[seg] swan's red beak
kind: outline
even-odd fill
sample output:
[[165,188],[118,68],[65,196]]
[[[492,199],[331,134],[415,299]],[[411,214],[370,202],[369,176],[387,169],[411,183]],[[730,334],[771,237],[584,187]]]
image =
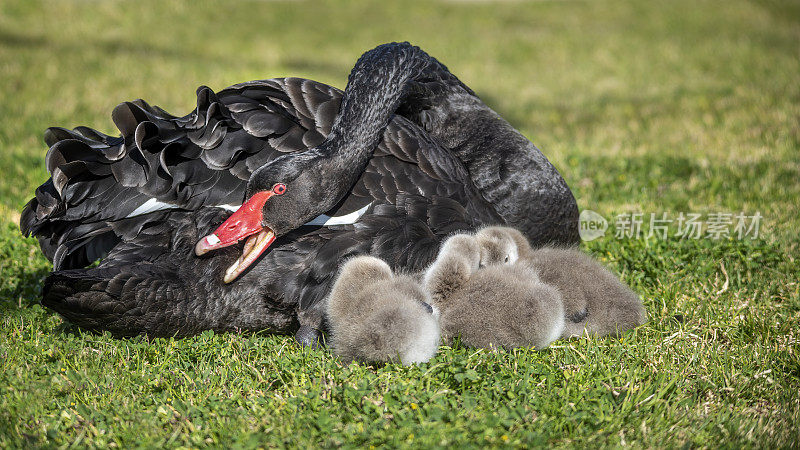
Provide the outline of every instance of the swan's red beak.
[[213,250],[234,245],[243,239],[248,238],[243,250],[243,254],[227,269],[224,278],[224,283],[230,283],[249,267],[269,246],[277,238],[272,230],[262,225],[262,209],[265,203],[274,193],[270,191],[263,191],[257,193],[250,198],[220,226],[211,234],[204,237],[198,241],[195,247],[195,253],[199,256]]

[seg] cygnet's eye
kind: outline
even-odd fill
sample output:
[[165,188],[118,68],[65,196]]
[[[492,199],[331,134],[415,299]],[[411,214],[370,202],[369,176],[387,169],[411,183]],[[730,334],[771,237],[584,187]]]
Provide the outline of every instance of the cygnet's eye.
[[420,302],[423,307],[429,314],[433,314],[434,311],[432,306],[429,304],[423,301],[420,301]]
[[503,262],[508,263],[509,263],[509,257],[507,254],[505,257],[505,261]]

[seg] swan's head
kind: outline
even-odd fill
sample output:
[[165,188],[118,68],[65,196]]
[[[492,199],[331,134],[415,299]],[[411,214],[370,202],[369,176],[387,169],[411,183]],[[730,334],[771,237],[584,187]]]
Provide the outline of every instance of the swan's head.
[[234,245],[242,240],[247,239],[241,256],[227,269],[224,279],[226,283],[233,281],[260,257],[278,237],[295,229],[334,206],[341,193],[336,181],[322,175],[325,165],[320,163],[310,153],[286,155],[278,158],[256,170],[251,176],[248,182],[246,200],[241,207],[211,234],[200,239],[195,247],[195,253],[199,256],[213,250]]

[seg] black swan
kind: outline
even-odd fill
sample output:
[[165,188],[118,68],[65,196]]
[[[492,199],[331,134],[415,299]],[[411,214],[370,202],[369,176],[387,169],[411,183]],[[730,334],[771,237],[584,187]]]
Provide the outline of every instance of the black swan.
[[[208,329],[294,332],[302,343],[312,342],[322,324],[321,300],[328,294],[341,259],[358,254],[370,254],[388,261],[393,268],[420,271],[435,258],[440,243],[448,234],[489,224],[506,224],[521,229],[533,243],[577,243],[577,204],[563,179],[539,150],[485,104],[438,61],[408,43],[385,44],[364,54],[353,68],[345,93],[312,81],[293,78],[248,82],[217,92],[201,87],[195,112],[178,118],[140,100],[119,105],[112,116],[123,137],[111,137],[81,126],[71,131],[52,127],[45,135],[50,148],[45,161],[51,175],[24,209],[20,222],[23,234],[37,236],[44,254],[53,261],[54,270],[44,283],[42,303],[81,327],[120,334],[189,335]],[[242,220],[217,227],[245,199],[249,200],[236,216]],[[249,236],[243,247],[228,246]],[[101,256],[98,267],[84,268]]]
[[428,295],[417,280],[410,275],[395,274],[385,261],[371,256],[359,256],[349,260],[343,265],[329,296],[326,309],[329,328],[328,342],[334,353],[348,362],[354,360],[370,363],[399,361],[404,364],[428,362],[438,351],[440,335],[438,316],[430,305]]

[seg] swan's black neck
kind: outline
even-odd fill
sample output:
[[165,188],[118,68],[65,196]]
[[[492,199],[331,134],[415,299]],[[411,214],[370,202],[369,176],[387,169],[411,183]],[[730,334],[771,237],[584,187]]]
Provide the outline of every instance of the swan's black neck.
[[337,179],[336,194],[326,206],[331,208],[343,198],[360,176],[378,144],[393,115],[408,96],[415,92],[416,82],[435,73],[455,79],[444,66],[419,48],[405,42],[380,45],[360,56],[349,76],[339,113],[326,140],[315,149],[319,158],[326,161],[327,177]]
[[353,170],[364,166],[379,142],[383,131],[407,95],[413,91],[411,83],[430,72],[431,66],[439,66],[447,73],[444,67],[419,48],[405,42],[381,45],[367,52],[360,57],[350,74],[339,113],[325,142],[319,146],[319,151],[329,157],[349,161]]

